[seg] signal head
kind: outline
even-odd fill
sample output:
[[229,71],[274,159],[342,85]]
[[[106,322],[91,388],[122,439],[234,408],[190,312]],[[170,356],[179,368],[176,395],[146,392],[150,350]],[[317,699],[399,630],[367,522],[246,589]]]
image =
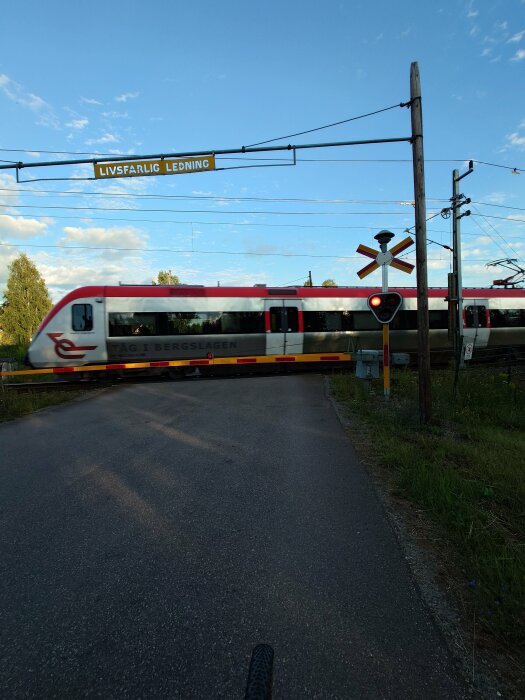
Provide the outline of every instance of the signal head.
[[381,293],[372,294],[367,301],[369,309],[371,310],[376,320],[383,324],[389,323],[395,316],[401,305],[403,300],[401,296],[398,292],[383,292]]

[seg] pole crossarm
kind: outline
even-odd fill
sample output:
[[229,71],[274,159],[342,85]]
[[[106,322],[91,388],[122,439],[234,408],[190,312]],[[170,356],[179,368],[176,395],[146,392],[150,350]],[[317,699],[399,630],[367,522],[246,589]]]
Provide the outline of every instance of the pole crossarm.
[[140,160],[161,160],[171,158],[184,158],[204,156],[212,154],[216,156],[265,152],[290,151],[294,152],[298,150],[351,146],[388,143],[411,142],[411,137],[393,137],[393,138],[332,142],[308,144],[303,144],[261,147],[245,147],[230,149],[210,149],[197,151],[141,155],[105,157],[68,160],[35,162],[29,163],[20,162],[0,165],[0,170],[14,170],[18,171],[25,168],[59,166],[77,165],[86,164],[113,163]]

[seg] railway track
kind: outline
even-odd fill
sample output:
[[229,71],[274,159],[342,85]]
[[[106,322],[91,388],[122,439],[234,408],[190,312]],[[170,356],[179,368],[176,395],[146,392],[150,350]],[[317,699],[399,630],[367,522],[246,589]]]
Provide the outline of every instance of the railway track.
[[12,383],[2,382],[1,389],[12,391],[18,393],[33,393],[56,392],[81,391],[91,390],[111,386],[114,382],[104,381],[56,381],[52,382],[22,382]]

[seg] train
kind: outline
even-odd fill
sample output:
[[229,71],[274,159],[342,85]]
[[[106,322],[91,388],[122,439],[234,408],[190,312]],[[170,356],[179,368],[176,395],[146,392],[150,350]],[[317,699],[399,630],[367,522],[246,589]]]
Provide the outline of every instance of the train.
[[[191,285],[119,285],[115,286],[84,286],[70,292],[52,308],[40,325],[29,346],[28,361],[33,368],[68,367],[112,363],[132,363],[180,360],[211,357],[236,357],[314,353],[354,352],[360,349],[382,349],[382,329],[367,306],[368,297],[380,290],[367,287],[302,287],[294,286],[214,287]],[[473,343],[474,351],[490,348],[517,348],[525,346],[525,289],[465,288],[463,292],[463,330],[465,342]],[[417,293],[415,288],[392,288],[402,296],[402,306],[390,324],[390,348],[392,352],[414,355],[417,351]],[[432,352],[451,353],[452,345],[448,330],[449,314],[446,288],[429,288],[428,293],[430,343]]]

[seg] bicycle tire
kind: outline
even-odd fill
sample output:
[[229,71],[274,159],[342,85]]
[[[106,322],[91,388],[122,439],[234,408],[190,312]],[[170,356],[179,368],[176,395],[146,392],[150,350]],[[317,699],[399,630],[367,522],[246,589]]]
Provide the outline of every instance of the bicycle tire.
[[274,652],[272,647],[266,644],[258,644],[253,650],[249,667],[245,696],[245,700],[271,700],[272,695],[273,675],[273,664]]

